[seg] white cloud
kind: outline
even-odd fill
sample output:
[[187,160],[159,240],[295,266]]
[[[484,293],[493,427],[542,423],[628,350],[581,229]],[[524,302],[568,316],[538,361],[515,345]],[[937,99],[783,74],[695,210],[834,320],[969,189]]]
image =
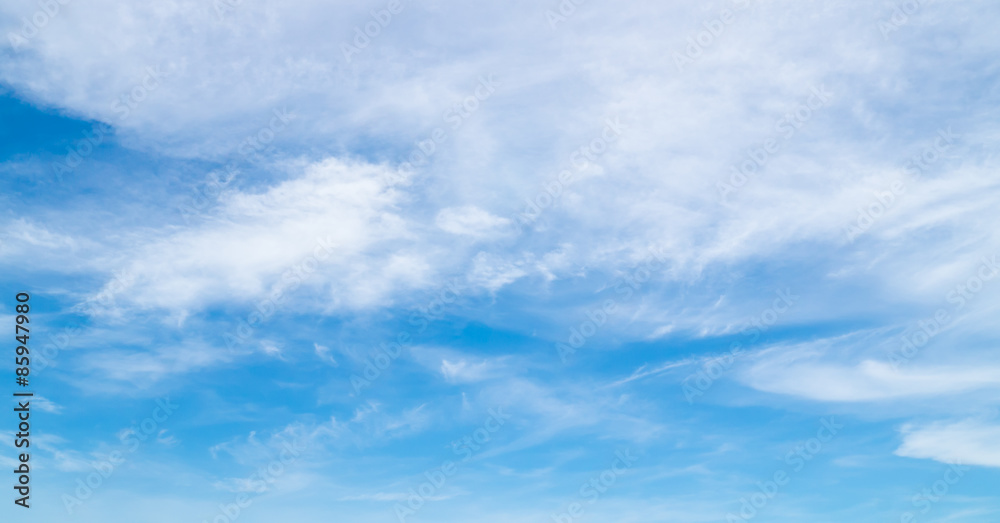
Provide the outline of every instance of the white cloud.
[[51,231],[43,227],[19,217],[6,225],[3,237],[5,241],[4,245],[9,245],[17,243],[35,247],[43,247],[47,249],[75,249],[78,242],[71,237]]
[[282,348],[277,344],[270,341],[264,341],[260,343],[260,350],[266,355],[277,359],[284,360]]
[[[82,354],[75,364],[80,372],[85,374],[96,373],[101,375],[100,381],[89,377],[81,377],[77,380],[79,386],[90,390],[110,387],[108,380],[131,383],[142,388],[146,388],[169,376],[202,370],[229,360],[231,356],[222,349],[207,344],[195,342],[151,348],[145,351],[139,351],[109,348],[98,351],[88,351]],[[101,384],[93,384],[97,381]]]
[[[998,253],[995,106],[990,73],[971,75],[1000,52],[994,1],[927,4],[886,42],[876,25],[891,9],[863,2],[754,1],[681,71],[673,61],[721,7],[673,2],[584,3],[554,31],[537,1],[413,3],[348,64],[340,48],[368,18],[371,5],[345,1],[243,2],[222,14],[202,0],[150,3],[95,0],[85,7],[69,3],[22,49],[8,51],[0,63],[0,81],[19,97],[73,116],[111,122],[118,142],[148,161],[191,159],[183,168],[240,159],[240,143],[266,126],[275,109],[286,108],[296,116],[275,138],[256,179],[241,178],[206,215],[183,227],[162,214],[104,225],[90,208],[42,206],[28,219],[4,217],[0,260],[33,260],[29,268],[102,275],[103,288],[88,277],[85,302],[109,302],[91,321],[170,316],[179,327],[206,310],[254,309],[277,289],[298,293],[281,306],[346,317],[359,310],[402,305],[453,278],[501,300],[500,291],[515,287],[509,310],[531,314],[530,322],[490,309],[486,323],[532,337],[525,347],[585,318],[591,303],[615,292],[593,279],[617,278],[655,245],[668,260],[588,345],[621,344],[699,336],[735,335],[748,317],[770,305],[777,280],[804,298],[780,318],[775,337],[863,321],[884,326],[923,306],[942,307],[947,292],[968,279],[982,255]],[[977,295],[978,317],[940,335],[921,357],[894,371],[882,357],[888,336],[871,336],[856,343],[782,346],[740,357],[731,375],[756,390],[809,401],[922,408],[930,402],[976,409],[996,398],[999,361],[971,357],[973,340],[996,340],[994,297],[1000,286]],[[420,352],[411,355],[434,380],[443,378],[466,417],[503,404],[515,416],[492,455],[580,434],[631,441],[658,440],[673,427],[631,390],[654,385],[699,355],[671,354],[667,364],[643,366],[611,387],[590,375],[572,377],[514,358],[476,358],[471,348]],[[302,439],[314,454],[375,445],[435,428],[447,415],[438,403],[383,384],[406,395],[407,406],[366,404],[349,419],[293,423],[270,438],[254,438],[213,447],[256,467],[271,460],[285,439]],[[102,349],[65,353],[68,380],[133,382],[141,387],[232,360],[203,342],[156,346],[149,336],[100,338],[95,328],[72,343]],[[898,455],[997,466],[997,427],[983,421],[906,426]],[[710,520],[720,504],[608,498],[598,510],[621,520]],[[849,242],[846,231],[879,193],[900,180],[906,188],[863,235]],[[918,176],[906,165],[946,125],[956,128],[958,142]],[[781,146],[742,186],[723,200],[719,187],[770,138]],[[775,125],[823,85],[832,97],[786,140]],[[445,133],[429,159],[404,184],[385,183],[400,162],[438,131]],[[496,75],[497,91],[456,127],[447,113],[472,93],[482,75]],[[149,183],[138,178],[120,192],[101,193],[102,212],[114,216]],[[0,34],[18,30],[36,3],[0,4]],[[331,365],[361,362],[333,343],[313,346],[315,357]],[[141,205],[156,206],[177,195],[179,177],[159,168],[164,184]],[[519,234],[509,226],[528,198],[541,211]],[[375,486],[350,498],[393,502],[401,489]],[[598,141],[608,117],[622,121],[622,135],[609,144]],[[120,98],[136,92],[144,97],[122,117]],[[142,85],[150,69],[164,71],[153,89]],[[279,358],[282,346],[265,342],[258,347]],[[529,520],[525,513],[487,516],[499,520]],[[240,491],[250,487],[238,478],[219,483]],[[448,314],[477,314],[473,307],[453,307]],[[317,247],[330,256],[313,264]]]
[[331,351],[329,347],[314,343],[314,347],[315,353],[319,359],[333,366],[339,366],[337,360],[332,356]]
[[472,259],[472,267],[467,277],[472,285],[494,292],[507,285],[529,274],[528,268],[523,260],[510,261],[499,255],[484,252],[480,252]]
[[435,221],[439,228],[451,234],[481,238],[493,236],[502,231],[503,228],[508,226],[512,223],[509,219],[498,217],[474,206],[464,206],[460,207],[451,207],[441,210],[438,214]]
[[32,405],[45,412],[56,414],[61,414],[63,407],[42,396],[35,395],[31,400]]
[[[301,286],[320,286],[333,296],[334,307],[370,306],[387,300],[396,286],[420,285],[428,269],[418,252],[399,249],[409,235],[407,222],[392,212],[401,195],[388,181],[401,175],[384,166],[330,159],[302,167],[303,174],[258,193],[239,192],[227,194],[218,215],[186,230],[164,232],[149,239],[137,239],[138,244],[130,249],[126,272],[131,275],[130,286],[117,294],[122,299],[144,308],[197,309],[222,301],[239,300],[247,301],[271,295],[279,289],[289,292]],[[378,251],[389,249],[393,252],[383,255]]]
[[868,359],[853,364],[821,357],[821,353],[806,344],[766,350],[752,357],[753,361],[740,371],[738,379],[757,390],[793,396],[810,400],[833,402],[868,402],[907,398],[921,398],[953,396],[974,391],[993,390],[1000,388],[995,378],[1000,367],[992,364],[968,365],[921,365],[916,362],[911,362],[894,369],[887,359],[883,361]]
[[[288,106],[297,116],[274,145],[280,159],[289,145],[314,151],[313,164],[260,194],[237,193],[224,198],[224,209],[207,223],[188,229],[159,232],[123,247],[141,280],[130,297],[138,306],[192,309],[228,296],[243,300],[258,298],[327,234],[336,234],[338,257],[315,282],[327,288],[332,310],[390,304],[397,292],[466,270],[469,281],[491,292],[536,273],[550,280],[569,277],[582,267],[613,272],[650,244],[664,248],[674,269],[661,278],[699,279],[708,265],[790,257],[805,242],[818,258],[839,263],[842,274],[869,274],[890,295],[903,291],[924,298],[938,294],[954,260],[937,254],[999,246],[986,212],[1000,199],[987,156],[973,147],[991,136],[987,111],[963,110],[945,123],[933,108],[951,97],[947,75],[928,76],[899,64],[916,62],[962,68],[995,55],[990,17],[962,15],[991,5],[975,1],[955,10],[926,5],[919,17],[967,36],[950,51],[887,44],[875,28],[858,26],[881,10],[863,3],[826,6],[822,17],[811,16],[814,7],[792,2],[753,3],[691,64],[678,72],[672,59],[715,13],[678,4],[588,5],[553,32],[538,4],[523,2],[473,9],[460,3],[409,7],[362,53],[347,64],[340,47],[368,17],[368,8],[345,2],[246,3],[220,16],[208,5],[187,0],[160,6],[104,1],[85,9],[64,9],[28,47],[0,65],[0,75],[19,92],[75,113],[112,122],[140,144],[166,146],[177,155],[216,159],[236,151],[243,140],[266,124],[273,108]],[[365,177],[386,167],[321,159],[363,149],[378,158],[403,159],[439,127],[446,135],[406,196]],[[846,248],[846,229],[875,194],[903,178],[908,187],[897,203],[862,239]],[[920,180],[904,175],[905,162],[950,124],[961,138]],[[782,146],[742,188],[722,202],[717,185],[771,137]],[[142,80],[146,66],[162,66],[169,74],[123,122],[110,104]],[[498,90],[456,128],[444,114],[473,92],[480,76],[496,73]],[[832,98],[786,140],[775,124],[806,101],[818,86],[827,86]],[[500,234],[525,202],[548,191],[559,194],[517,240]],[[582,167],[579,149],[595,143],[608,117],[621,118],[622,136]],[[503,238],[507,252],[484,254],[453,243],[456,237],[477,240]],[[36,7],[4,6],[0,29],[20,30],[20,20]],[[905,104],[909,121],[898,124],[885,99]],[[493,31],[468,35],[469,20],[489,20]],[[575,174],[574,182],[550,189],[567,168]],[[909,285],[908,274],[929,274],[923,286]],[[435,212],[433,229],[414,223]],[[634,319],[641,330],[648,317],[652,308]],[[540,264],[559,244],[561,256]],[[912,89],[913,75],[921,75],[922,89]],[[920,235],[920,249],[902,240]],[[788,70],[787,63],[813,64]]]
[[445,378],[454,382],[477,382],[493,375],[491,372],[493,366],[490,361],[483,361],[476,363],[471,363],[464,359],[454,362],[452,362],[447,359],[442,359],[440,371]]
[[899,456],[924,459],[931,459],[945,463],[994,467],[1000,467],[1000,448],[997,444],[1000,439],[1000,425],[992,424],[979,420],[965,420],[957,422],[940,422],[923,426],[907,425],[902,428],[903,442],[895,452]]
[[[345,501],[381,501],[404,502],[413,495],[408,492],[389,493],[385,492],[377,492],[369,494],[360,494],[342,497],[338,500]],[[452,494],[450,495],[431,495],[422,498],[427,501],[438,501],[450,499],[455,496]]]

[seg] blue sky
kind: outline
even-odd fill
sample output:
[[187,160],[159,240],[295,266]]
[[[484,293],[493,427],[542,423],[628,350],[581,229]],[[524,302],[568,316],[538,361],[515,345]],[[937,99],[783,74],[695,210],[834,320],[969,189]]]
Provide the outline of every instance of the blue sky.
[[[0,181],[1,322],[14,324],[14,293],[32,293],[32,509],[3,503],[3,521],[380,522],[663,522],[994,522],[1000,518],[1000,427],[996,313],[1000,312],[1000,239],[996,234],[999,10],[992,2],[804,2],[749,0],[655,3],[275,2],[60,2],[0,6]],[[3,468],[16,467],[11,416],[0,425]]]

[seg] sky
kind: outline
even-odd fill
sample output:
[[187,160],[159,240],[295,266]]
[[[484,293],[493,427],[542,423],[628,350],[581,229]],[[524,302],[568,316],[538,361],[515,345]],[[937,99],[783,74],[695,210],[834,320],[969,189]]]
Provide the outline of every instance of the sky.
[[[186,0],[161,2],[41,0],[0,4],[0,324],[15,325],[18,292],[30,293],[31,508],[16,506],[16,400],[0,417],[5,521],[28,522],[629,522],[995,522],[1000,520],[1000,325],[1000,265],[998,143],[1000,136],[1000,6],[988,0],[612,2],[569,0],[539,2]],[[7,340],[3,382],[14,393],[13,340]]]

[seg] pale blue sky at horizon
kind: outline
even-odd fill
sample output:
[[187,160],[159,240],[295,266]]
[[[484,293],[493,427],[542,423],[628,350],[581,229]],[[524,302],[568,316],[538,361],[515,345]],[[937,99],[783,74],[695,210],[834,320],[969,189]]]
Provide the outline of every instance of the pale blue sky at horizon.
[[[163,3],[45,0],[0,5],[0,279],[0,324],[14,329],[18,291],[31,294],[31,509],[14,505],[17,460],[15,400],[0,418],[4,522],[659,522],[1000,522],[1000,326],[999,143],[1000,6],[992,2],[726,0],[711,2],[373,2],[177,1]],[[0,392],[16,392],[13,338],[6,340]]]

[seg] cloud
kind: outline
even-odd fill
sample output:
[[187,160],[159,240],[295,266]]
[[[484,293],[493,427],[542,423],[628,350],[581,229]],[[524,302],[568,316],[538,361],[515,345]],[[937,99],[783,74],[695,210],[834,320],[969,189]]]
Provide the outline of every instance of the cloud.
[[[932,296],[954,260],[927,255],[1000,245],[989,233],[988,210],[1000,197],[1000,189],[976,144],[990,138],[985,112],[961,110],[947,123],[932,108],[949,99],[952,84],[920,69],[941,62],[958,69],[991,57],[990,25],[927,5],[921,16],[938,20],[935,30],[970,34],[951,51],[885,43],[878,32],[857,24],[878,9],[850,3],[824,8],[823,22],[811,15],[813,7],[791,3],[754,3],[694,62],[679,72],[671,64],[709,14],[677,5],[611,7],[592,5],[553,32],[539,6],[526,2],[475,10],[457,3],[441,9],[412,5],[363,53],[347,64],[340,47],[369,16],[367,9],[343,3],[242,5],[221,15],[197,2],[183,1],[161,8],[132,4],[61,12],[24,53],[13,54],[0,71],[17,92],[126,129],[141,143],[171,148],[172,155],[216,160],[234,152],[269,119],[274,108],[287,105],[298,116],[272,145],[278,160],[262,164],[264,170],[287,168],[286,159],[308,149],[307,164],[261,192],[238,191],[223,198],[222,210],[197,226],[137,231],[129,244],[104,247],[122,253],[139,280],[129,298],[135,306],[193,310],[222,301],[260,299],[323,238],[334,233],[338,252],[311,281],[330,296],[325,312],[389,305],[404,291],[423,288],[433,279],[462,274],[476,287],[493,293],[523,278],[571,279],[581,270],[615,272],[652,244],[667,252],[672,268],[655,279],[700,281],[708,268],[794,257],[802,244],[843,275],[868,273],[882,297],[901,291]],[[405,189],[378,184],[376,172],[409,156],[437,128],[448,135]],[[845,232],[876,196],[901,179],[907,190],[850,249]],[[159,86],[122,122],[110,104],[143,80],[147,66],[167,71]],[[480,76],[497,73],[497,92],[456,128],[443,116],[474,91]],[[930,168],[913,175],[906,163],[949,125],[960,137]],[[771,138],[780,143],[739,189],[722,200],[719,188]],[[513,217],[544,193],[550,202],[520,236],[502,234]],[[793,128],[780,125],[819,91],[830,91],[829,100]],[[454,43],[468,37],[465,20],[489,20],[498,30],[474,36],[476,53]],[[591,152],[609,117],[622,121],[621,137]],[[15,32],[29,8],[7,7],[5,21]],[[457,239],[503,243],[496,249],[470,249]],[[638,329],[646,328],[657,308],[647,308],[634,318]],[[907,284],[906,274],[935,275],[920,287]],[[897,123],[890,102],[906,104],[906,121]],[[368,153],[366,160],[348,160],[344,150]],[[559,182],[562,171],[574,173],[572,184]],[[785,63],[815,64],[790,72]],[[919,235],[919,249],[901,240]],[[814,281],[826,290],[840,281]],[[976,1],[962,9],[989,8]],[[913,77],[928,84],[913,90]]]
[[54,232],[22,218],[18,218],[9,223],[5,229],[4,234],[5,245],[21,244],[25,246],[40,247],[51,250],[68,249],[75,249],[79,243],[72,237]]
[[495,292],[501,288],[529,274],[530,266],[523,260],[517,260],[511,261],[502,256],[484,252],[479,252],[472,261],[472,267],[467,276],[470,283],[475,286],[483,288],[491,292]]
[[1000,438],[1000,425],[972,419],[956,422],[940,422],[922,426],[908,424],[902,428],[903,442],[895,452],[898,456],[933,460],[945,463],[994,467],[1000,467],[1000,448],[996,443]]
[[331,354],[330,348],[325,346],[314,343],[314,347],[315,353],[319,359],[333,366],[339,366],[337,361]]
[[[355,491],[318,480],[319,504],[338,491],[353,501],[396,502],[400,457],[437,458],[458,424],[501,405],[513,418],[479,460],[510,455],[504,466],[540,471],[517,513],[491,511],[495,520],[524,520],[551,515],[547,488],[573,492],[563,466],[610,442],[656,447],[671,463],[649,463],[648,478],[718,474],[693,487],[715,499],[720,479],[740,475],[734,452],[721,452],[702,468],[675,460],[686,455],[684,432],[709,435],[714,449],[746,448],[729,421],[723,425],[664,397],[683,395],[671,380],[735,337],[749,345],[726,376],[762,394],[715,389],[727,404],[759,400],[773,410],[795,401],[899,420],[899,413],[991,409],[997,394],[995,286],[988,284],[919,357],[893,370],[884,350],[899,348],[897,333],[949,303],[949,293],[970,281],[982,256],[1000,253],[994,210],[1000,200],[996,166],[996,72],[987,66],[998,54],[996,2],[927,3],[887,40],[877,27],[892,9],[860,2],[723,2],[739,9],[718,35],[710,30],[722,6],[671,2],[584,3],[554,29],[536,1],[412,3],[348,62],[341,49],[379,6],[347,2],[240,2],[219,13],[207,2],[136,3],[95,0],[84,9],[66,5],[22,48],[5,51],[0,80],[15,98],[77,118],[110,123],[105,160],[90,162],[52,190],[36,190],[49,174],[16,158],[3,167],[15,181],[2,200],[0,259],[15,271],[49,271],[36,279],[89,323],[71,341],[52,374],[86,390],[173,389],[226,398],[225,381],[181,379],[206,370],[253,380],[261,369],[213,347],[223,324],[267,311],[311,331],[293,339],[266,332],[255,347],[274,357],[260,386],[288,387],[282,348],[312,345],[317,361],[363,367],[362,347],[375,346],[446,280],[463,294],[413,344],[362,401],[348,395],[347,369],[322,366],[295,373],[295,395],[261,394],[224,412],[190,401],[211,431],[185,431],[184,443],[259,469],[293,439],[309,446],[302,464],[324,479],[372,474],[378,480]],[[905,425],[899,456],[997,464],[988,444],[998,436],[993,422],[952,420]],[[617,520],[709,520],[721,513],[719,500],[687,496],[669,485],[648,485],[672,498],[609,495],[592,515]],[[569,366],[561,367],[551,346],[609,297],[620,307]],[[172,211],[205,176],[236,161],[243,173],[204,210],[182,222]],[[663,253],[664,263],[626,301],[614,283],[631,275],[652,248]],[[15,33],[39,8],[35,3],[0,4],[0,34]],[[766,314],[778,287],[802,296],[773,325]],[[273,412],[281,423],[247,434],[246,422]],[[472,98],[481,77],[498,79],[489,99]],[[702,35],[710,40],[689,63],[676,62]],[[509,493],[493,474],[481,500]],[[276,113],[295,115],[278,133],[268,127]],[[771,325],[748,341],[747,318]],[[234,491],[253,488],[239,477],[217,483]],[[68,452],[55,462],[66,469],[85,465]],[[811,512],[792,503],[784,515],[808,520]],[[943,131],[955,138],[926,158]],[[483,356],[511,339],[509,354]],[[463,507],[447,506],[452,521],[464,519]],[[888,423],[858,427],[882,435]],[[854,457],[885,450],[851,448]]]
[[761,391],[793,396],[808,400],[832,402],[870,402],[909,398],[913,399],[922,398],[954,396],[975,391],[994,390],[998,388],[995,377],[1000,367],[992,364],[968,365],[920,365],[913,362],[895,369],[888,361],[866,359],[854,364],[823,358],[812,343],[766,350],[753,356],[753,362],[739,371],[739,379],[747,385]]
[[[346,496],[339,498],[342,501],[381,501],[404,502],[413,495],[407,492],[390,493],[386,492],[377,492],[375,493]],[[446,500],[454,497],[454,493],[449,495],[433,495],[421,497],[426,501],[437,501]]]
[[32,405],[45,412],[53,414],[61,414],[63,407],[42,396],[36,395],[30,399]]
[[441,362],[441,372],[447,380],[458,382],[475,382],[480,381],[490,375],[491,365],[489,361],[484,361],[477,363],[471,363],[463,359],[454,363],[444,358]]
[[[258,193],[238,192],[227,194],[218,214],[191,228],[174,232],[167,230],[129,246],[125,272],[133,278],[129,286],[118,294],[119,301],[128,301],[136,307],[194,311],[232,300],[247,302],[269,296],[280,302],[287,298],[280,291],[292,292],[301,286],[319,286],[333,297],[333,307],[365,307],[385,302],[397,287],[420,286],[428,269],[419,251],[397,248],[407,238],[409,225],[392,210],[402,196],[391,182],[405,176],[385,166],[329,159],[303,166],[297,176]],[[377,251],[391,247],[392,252],[383,255]]]
[[655,376],[672,369],[689,366],[694,364],[712,361],[718,358],[703,358],[700,360],[692,359],[688,360],[669,362],[662,364],[651,369],[645,364],[636,370],[629,376],[619,380],[609,385],[613,387],[625,384],[651,376]]
[[283,349],[279,346],[280,345],[270,341],[262,341],[259,346],[261,352],[270,357],[275,358],[280,360],[284,360]]
[[[113,385],[105,383],[108,379],[117,382],[127,382],[144,388],[152,385],[168,377],[206,369],[223,362],[230,361],[232,356],[223,349],[207,344],[195,341],[172,345],[167,345],[146,350],[129,350],[117,348],[104,348],[100,351],[88,351],[82,354],[75,364],[79,372],[85,374],[96,374],[100,376],[99,380],[83,378],[79,379],[79,386],[91,389],[100,388]],[[103,385],[90,384],[96,380]]]
[[460,207],[451,207],[441,210],[438,214],[435,221],[439,228],[449,233],[461,236],[469,236],[477,238],[487,238],[496,235],[511,224],[511,220],[493,215],[475,206],[464,206]]
[[63,230],[63,224],[45,223],[22,218],[4,221],[0,236],[0,260],[9,263],[17,263],[26,259],[31,259],[33,263],[26,269],[77,273],[100,269],[104,257],[99,255],[94,249],[99,246],[99,242],[85,236],[80,236]]

